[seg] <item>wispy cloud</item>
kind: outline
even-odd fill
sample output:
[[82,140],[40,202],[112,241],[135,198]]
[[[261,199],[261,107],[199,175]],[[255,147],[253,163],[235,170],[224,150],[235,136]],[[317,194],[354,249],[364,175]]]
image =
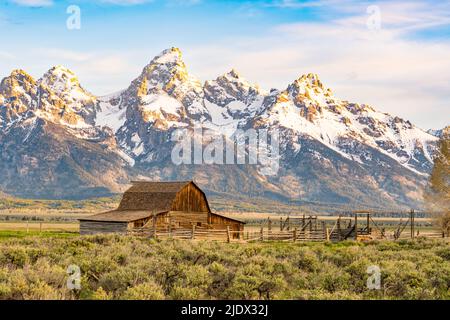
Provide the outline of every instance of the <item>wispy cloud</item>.
[[[95,0],[104,3],[118,5],[122,5],[126,6],[131,5],[136,5],[155,2],[157,0]],[[190,6],[197,5],[203,2],[201,1],[203,0],[164,0],[168,6]]]
[[127,6],[132,5],[136,5],[153,2],[155,0],[97,0],[100,2],[110,4]]
[[21,6],[34,7],[45,7],[53,5],[53,0],[11,0],[11,2]]
[[[391,32],[406,33],[429,29],[437,27],[450,25],[450,2],[446,1],[429,3],[428,1],[403,1],[401,2],[379,2],[377,5],[380,10],[383,28],[388,28]],[[367,16],[359,14],[364,7],[356,6],[351,12],[355,15],[336,21],[341,24],[352,27],[360,25],[367,20]]]
[[[143,62],[133,63],[135,61],[139,61],[138,54],[136,54],[141,52],[130,49],[126,51],[118,51],[106,50],[102,51],[84,50],[70,50],[58,48],[31,48],[27,54],[39,60],[39,66],[32,66],[20,65],[36,77],[40,77],[45,71],[56,65],[63,65],[74,71],[79,77],[81,82],[87,89],[91,90],[96,94],[107,94],[120,88],[128,86],[133,77],[137,75],[143,68]],[[30,61],[30,58],[25,56],[24,61]]]
[[410,1],[406,0],[398,1],[385,0],[375,1],[337,0],[320,0],[316,1],[304,0],[275,0],[264,3],[266,5],[281,8],[295,9],[318,8],[322,9],[321,14],[328,17],[333,16],[337,19],[339,16],[346,15],[340,18],[341,23],[354,24],[359,24],[364,21],[367,17],[361,14],[370,6],[377,6],[381,11],[383,24],[390,28],[395,28],[399,31],[412,31],[437,27],[437,26],[450,25],[450,1],[436,1],[424,0]]
[[0,58],[3,59],[11,59],[9,60],[15,59],[15,56],[12,54],[8,52],[2,51],[0,51]]
[[449,120],[437,115],[448,115],[450,107],[450,60],[447,55],[450,50],[450,40],[435,41],[414,37],[415,32],[447,24],[448,7],[440,6],[434,9],[425,10],[423,3],[382,3],[381,8],[382,26],[380,30],[369,30],[366,24],[368,15],[364,6],[350,15],[342,18],[324,21],[283,24],[273,28],[271,32],[261,37],[247,37],[229,39],[220,44],[197,46],[188,57],[194,61],[193,67],[204,77],[210,77],[217,73],[217,66],[223,66],[221,72],[234,66],[245,76],[256,81],[266,89],[273,87],[284,88],[292,81],[301,75],[310,72],[318,73],[324,83],[336,92],[337,97],[363,103],[368,103],[383,111],[409,119],[425,128],[444,126]]
[[59,61],[63,60],[65,61],[80,62],[87,61],[93,58],[94,53],[87,53],[83,52],[57,48],[35,48],[37,49],[32,49],[33,53],[38,56],[46,59]]
[[167,5],[170,6],[187,6],[185,7],[191,6],[198,5],[202,3],[204,1],[200,0],[166,0]]
[[[96,2],[106,4],[116,5],[123,6],[129,6],[138,5],[155,2],[157,0],[94,0],[91,2]],[[55,3],[54,0],[8,0],[13,3],[21,6],[34,7],[47,7],[52,5]],[[164,0],[168,6],[191,6],[201,4],[204,0]]]
[[299,9],[315,7],[329,6],[338,4],[342,5],[350,1],[340,0],[274,0],[272,1],[268,1],[264,3],[265,6],[272,7],[284,8]]

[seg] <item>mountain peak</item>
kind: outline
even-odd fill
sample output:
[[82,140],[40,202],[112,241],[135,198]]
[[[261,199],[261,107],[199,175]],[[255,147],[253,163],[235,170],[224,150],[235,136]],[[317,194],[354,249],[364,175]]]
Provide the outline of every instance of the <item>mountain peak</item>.
[[23,76],[30,77],[31,77],[27,72],[21,69],[16,69],[12,70],[12,71],[10,75],[10,77],[14,77],[15,78]]
[[23,86],[27,84],[32,84],[33,86],[36,82],[34,78],[25,71],[21,69],[16,69],[11,72],[10,76],[2,80],[6,81],[12,85],[19,86]]
[[252,88],[253,88],[257,91],[259,91],[259,89],[258,85],[250,83],[248,80],[241,76],[241,75],[237,70],[233,68],[228,72],[218,77],[215,81],[221,84],[229,83],[227,84],[230,85],[235,84],[232,86],[243,87],[247,89]]
[[303,75],[295,81],[297,83],[306,85],[310,87],[317,87],[322,89],[324,88],[322,83],[317,74],[312,73],[308,73]]
[[73,71],[61,65],[58,65],[54,66],[50,69],[44,74],[43,78],[56,78],[63,79],[71,81],[78,81],[77,77]]
[[76,77],[73,71],[69,69],[64,66],[60,65],[55,65],[57,66],[54,66],[50,69],[49,69],[47,73],[51,74],[60,75],[68,75]]
[[9,96],[7,97],[20,95],[25,92],[35,91],[36,82],[34,78],[22,69],[16,69],[11,72],[10,76],[3,79],[0,84],[0,95]]
[[176,47],[172,47],[163,51],[158,55],[145,67],[141,76],[145,77],[149,80],[156,80],[155,85],[157,81],[158,82],[165,82],[170,81],[170,79],[174,77],[180,80],[184,79],[185,81],[188,77],[187,69],[182,59],[182,54],[180,50]]
[[240,79],[241,77],[241,75],[236,71],[237,70],[233,68],[233,69],[226,74],[226,76],[236,79]]
[[84,92],[80,85],[78,78],[73,71],[61,65],[57,65],[48,70],[39,81],[39,83],[43,84],[51,89],[60,96],[65,93],[76,91]]
[[318,74],[311,73],[303,75],[296,80],[290,85],[288,87],[288,93],[298,102],[303,103],[309,101],[313,103],[321,105],[325,105],[327,100],[331,99],[333,95],[331,89],[325,87],[319,78]]
[[135,79],[131,86],[138,96],[142,97],[161,90],[176,98],[182,100],[190,91],[195,96],[201,93],[201,83],[195,78],[189,75],[185,64],[182,59],[182,53],[178,48],[173,47],[163,51],[152,60],[144,69],[139,78]]
[[164,50],[152,60],[152,63],[164,64],[182,62],[182,53],[180,49],[175,47],[171,47],[171,48]]

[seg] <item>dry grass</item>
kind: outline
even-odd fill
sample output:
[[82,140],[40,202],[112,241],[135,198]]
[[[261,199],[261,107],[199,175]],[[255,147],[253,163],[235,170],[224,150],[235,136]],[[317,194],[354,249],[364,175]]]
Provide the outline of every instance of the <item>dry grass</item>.
[[72,232],[79,232],[79,223],[49,223],[29,222],[28,224],[25,222],[0,222],[0,231],[27,231],[25,230],[34,231],[49,231]]

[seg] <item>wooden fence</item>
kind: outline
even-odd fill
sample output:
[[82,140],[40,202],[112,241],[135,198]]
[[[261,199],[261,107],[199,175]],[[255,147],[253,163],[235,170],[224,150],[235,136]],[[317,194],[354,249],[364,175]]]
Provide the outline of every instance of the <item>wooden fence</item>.
[[282,231],[276,231],[260,229],[262,230],[258,232],[248,232],[243,234],[243,239],[247,241],[321,241],[330,240],[329,235],[327,237],[327,232],[323,230],[298,230],[298,229]]
[[[422,232],[414,235],[414,239],[426,238],[431,239],[447,238],[447,234],[440,232]],[[404,240],[411,239],[411,238],[410,234],[401,234],[400,236],[392,235],[388,235],[384,237],[384,239],[391,240]]]
[[129,234],[138,236],[142,236],[159,239],[171,239],[194,240],[202,240],[223,241],[230,242],[235,239],[233,239],[233,232],[229,228],[225,229],[213,229],[199,228],[194,226],[192,229],[183,228],[171,229],[159,229],[147,228],[133,229]]
[[330,238],[329,230],[300,230],[296,229],[292,230],[276,231],[262,229],[256,232],[232,231],[229,228],[225,229],[210,229],[194,227],[191,229],[175,229],[171,230],[165,229],[159,229],[145,228],[135,229],[129,232],[130,235],[142,236],[159,239],[173,239],[196,240],[207,240],[227,242],[236,242],[269,241],[319,241],[334,240]]
[[269,218],[264,221],[266,225],[262,224],[260,230],[246,231],[231,231],[229,227],[226,229],[212,229],[193,225],[192,228],[174,228],[170,227],[153,229],[152,227],[145,227],[138,229],[133,229],[130,234],[154,238],[163,239],[207,240],[227,242],[281,241],[302,241],[306,242],[323,241],[330,241],[335,242],[352,239],[353,240],[360,239],[364,240],[377,239],[396,240],[403,239],[426,238],[444,238],[449,236],[439,232],[426,232],[420,233],[415,228],[415,215],[413,209],[410,214],[410,218],[406,221],[401,221],[392,234],[380,226],[367,214],[364,219],[358,218],[356,213],[353,219],[339,216],[334,222],[322,221],[315,216],[296,218],[288,218],[284,221],[280,217],[279,228],[274,227],[273,221]]

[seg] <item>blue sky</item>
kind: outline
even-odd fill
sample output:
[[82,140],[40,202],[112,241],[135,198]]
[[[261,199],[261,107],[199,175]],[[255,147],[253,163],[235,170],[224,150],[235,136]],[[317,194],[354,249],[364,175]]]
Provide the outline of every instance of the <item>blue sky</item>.
[[[61,64],[70,68],[79,76],[81,83],[95,94],[107,94],[125,88],[150,60],[165,48],[175,46],[181,49],[190,72],[202,80],[212,79],[232,68],[237,69],[244,77],[266,89],[273,87],[282,89],[304,73],[318,73],[325,85],[331,88],[339,98],[372,105],[377,109],[406,118],[423,128],[440,128],[449,124],[450,106],[450,1],[385,1],[323,0],[311,1],[289,0],[233,1],[193,0],[60,0],[2,0],[0,6],[0,77],[7,76],[14,68],[21,68],[38,78],[53,65]],[[65,24],[70,15],[66,11],[69,5],[77,5],[81,11],[81,29],[69,30]]]

